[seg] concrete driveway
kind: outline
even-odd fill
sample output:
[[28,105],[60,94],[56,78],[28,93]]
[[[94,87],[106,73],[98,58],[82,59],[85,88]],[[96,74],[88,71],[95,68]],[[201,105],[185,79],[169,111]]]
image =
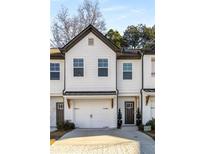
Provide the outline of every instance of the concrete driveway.
[[154,154],[155,152],[155,144],[154,140],[150,137],[138,131],[137,131],[136,127],[124,127],[121,129],[76,129],[66,134],[59,140],[54,143],[51,147],[51,154],[65,154],[63,153],[70,154],[140,154]]

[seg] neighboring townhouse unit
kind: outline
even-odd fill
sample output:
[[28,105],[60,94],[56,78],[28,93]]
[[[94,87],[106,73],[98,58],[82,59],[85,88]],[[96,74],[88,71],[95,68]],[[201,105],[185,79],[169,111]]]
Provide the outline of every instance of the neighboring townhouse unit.
[[152,51],[145,51],[143,55],[142,56],[142,64],[143,62],[142,69],[143,73],[142,80],[143,78],[142,85],[142,98],[141,102],[143,102],[142,105],[142,110],[143,121],[144,125],[145,123],[153,118],[155,118],[155,53]]
[[136,117],[137,109],[139,108],[143,116],[143,124],[154,117],[154,52],[143,52],[143,56],[139,50],[122,50],[117,47],[95,28],[91,25],[90,25],[61,49],[53,48],[51,49],[50,74],[51,79],[50,84],[51,91],[50,102],[50,123],[51,127],[56,127],[57,123],[60,123],[66,120],[69,120],[75,123],[76,127],[83,128],[102,128],[106,127],[113,128],[117,128],[117,115],[119,108],[121,111],[123,125],[136,125]]

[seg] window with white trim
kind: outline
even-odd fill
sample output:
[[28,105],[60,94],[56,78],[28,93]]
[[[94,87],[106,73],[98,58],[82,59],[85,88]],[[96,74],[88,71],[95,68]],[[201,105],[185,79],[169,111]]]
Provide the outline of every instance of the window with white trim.
[[132,80],[132,63],[123,63],[123,80]]
[[50,63],[50,80],[60,80],[60,64],[58,63]]
[[88,38],[88,45],[90,46],[94,45],[94,39],[92,38]]
[[108,75],[108,59],[98,59],[98,76],[101,77],[107,77]]
[[83,77],[84,75],[84,62],[83,58],[77,58],[73,59],[73,76],[76,77]]
[[151,76],[154,77],[155,77],[155,58],[153,56],[151,59]]

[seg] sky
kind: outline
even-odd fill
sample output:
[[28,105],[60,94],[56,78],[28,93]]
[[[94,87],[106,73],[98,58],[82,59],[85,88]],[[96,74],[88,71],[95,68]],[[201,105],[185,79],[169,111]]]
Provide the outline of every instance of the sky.
[[[153,26],[155,23],[155,1],[153,0],[98,0],[99,2],[99,7],[105,20],[107,31],[111,28],[115,30],[117,30],[122,34],[129,25],[145,24],[148,26]],[[70,14],[73,15],[77,14],[77,9],[80,4],[82,4],[83,0],[50,0],[51,2],[50,8],[51,8],[50,12],[51,22],[55,17],[62,5],[68,8]]]

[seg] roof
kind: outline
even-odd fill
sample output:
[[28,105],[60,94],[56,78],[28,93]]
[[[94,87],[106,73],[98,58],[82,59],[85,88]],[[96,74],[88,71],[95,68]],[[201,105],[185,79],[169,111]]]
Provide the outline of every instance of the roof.
[[91,32],[96,35],[96,36],[113,50],[117,55],[117,59],[140,59],[141,57],[141,53],[140,55],[141,50],[145,55],[151,55],[155,54],[155,51],[151,49],[129,49],[121,48],[121,49],[114,44],[113,42],[108,39],[100,32],[93,26],[91,24],[87,27],[76,36],[63,47],[61,48],[51,48],[50,57],[52,59],[64,59],[64,54],[67,52],[75,45],[81,40],[88,34]]
[[128,49],[122,48],[120,53],[117,54],[117,59],[140,59],[141,57],[140,50],[134,49]]
[[65,94],[63,95],[116,95],[116,91],[67,91],[63,93]]
[[114,44],[108,39],[100,32],[92,25],[91,24],[87,27],[76,36],[63,47],[62,48],[58,48],[60,49],[62,53],[64,53],[68,51],[70,49],[81,40],[88,34],[91,32],[94,34],[102,41],[107,45],[114,51],[116,52],[120,52],[120,48],[118,47]]
[[64,59],[64,55],[62,54],[58,48],[50,48],[50,59]]
[[155,55],[155,50],[149,49],[141,49],[141,50],[144,54],[145,55]]

